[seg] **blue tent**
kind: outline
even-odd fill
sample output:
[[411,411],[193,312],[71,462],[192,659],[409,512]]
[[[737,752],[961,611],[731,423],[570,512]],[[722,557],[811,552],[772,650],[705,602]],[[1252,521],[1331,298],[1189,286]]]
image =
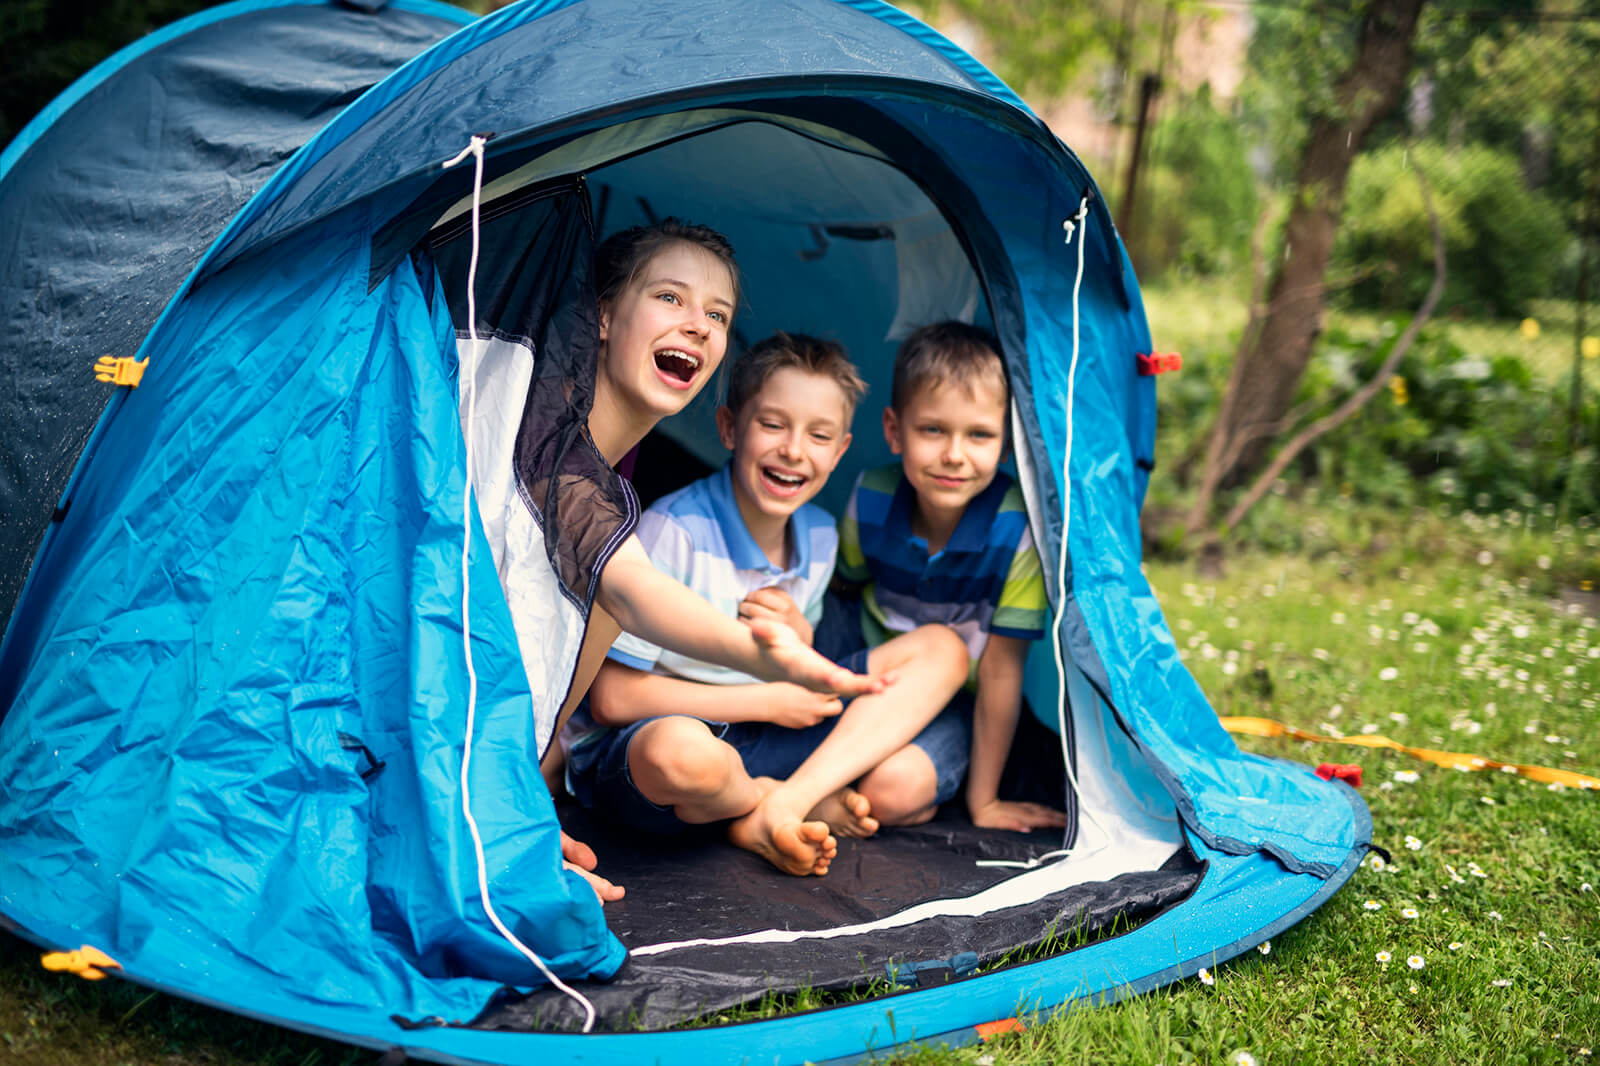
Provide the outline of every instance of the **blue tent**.
[[[131,980],[301,1029],[448,1062],[831,1059],[1079,999],[1137,994],[1238,954],[1308,915],[1353,873],[1371,839],[1367,810],[1348,787],[1236,749],[1186,671],[1139,565],[1138,515],[1153,457],[1154,385],[1136,359],[1151,348],[1136,281],[1099,193],[1078,159],[992,74],[930,29],[878,0],[526,0],[476,22],[441,4],[242,0],[176,25],[110,59],[51,106],[0,157],[0,350],[7,424],[22,427],[0,455],[7,571],[28,571],[0,646],[0,920],[44,945],[100,947]],[[714,225],[733,239],[745,277],[744,338],[797,328],[843,340],[881,398],[896,340],[920,322],[958,316],[996,330],[1014,390],[1015,457],[1054,605],[1053,632],[1029,660],[1028,699],[1051,739],[1071,820],[1065,840],[998,842],[952,829],[855,843],[866,877],[911,886],[868,914],[826,897],[829,881],[743,873],[655,896],[630,879],[630,907],[604,914],[583,882],[560,868],[554,807],[536,767],[569,683],[597,575],[637,505],[580,431],[592,370],[587,255],[597,236],[669,213]],[[673,1023],[783,984],[860,980],[863,971],[933,986],[770,1021],[675,1031]],[[654,452],[719,463],[707,396],[660,428]],[[467,319],[472,167],[442,168],[481,132],[488,140],[474,322]],[[1114,931],[1027,964],[969,973],[1015,946],[1052,942],[1066,924]],[[836,506],[855,469],[881,461],[870,403],[825,503]],[[88,384],[92,363],[103,354],[149,362],[137,387]],[[575,1015],[530,954],[602,1008],[593,1033]],[[777,895],[781,916],[746,911],[745,900]],[[465,380],[477,384],[476,415],[464,421]],[[1015,862],[973,874],[973,854]]]

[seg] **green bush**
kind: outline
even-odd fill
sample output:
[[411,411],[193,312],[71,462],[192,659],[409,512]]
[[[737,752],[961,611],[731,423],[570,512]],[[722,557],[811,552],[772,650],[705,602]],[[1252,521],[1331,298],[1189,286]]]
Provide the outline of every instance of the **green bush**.
[[1215,275],[1248,265],[1250,235],[1257,211],[1256,181],[1248,162],[1246,145],[1234,120],[1214,110],[1207,92],[1185,100],[1154,128],[1147,168],[1141,184],[1134,242],[1142,275],[1155,276],[1173,269],[1185,274]]
[[1412,163],[1419,165],[1427,179],[1446,240],[1448,283],[1440,311],[1480,316],[1524,316],[1531,300],[1554,295],[1573,240],[1558,208],[1545,197],[1524,187],[1516,157],[1478,144],[1452,148],[1426,143],[1417,147],[1390,146],[1360,157],[1351,171],[1334,257],[1333,276],[1360,277],[1340,298],[1357,307],[1416,309],[1434,280],[1432,229]]
[[[1600,423],[1600,406],[1592,391],[1585,396],[1578,452],[1569,449],[1571,415],[1568,390],[1535,382],[1522,359],[1509,355],[1485,357],[1469,355],[1438,328],[1426,329],[1400,365],[1395,381],[1350,421],[1315,444],[1315,464],[1324,489],[1394,507],[1447,502],[1460,509],[1530,508],[1537,502],[1559,503],[1569,515],[1600,514],[1600,467],[1592,427]],[[1341,396],[1375,372],[1400,329],[1394,321],[1379,339],[1364,341],[1334,329],[1325,337],[1316,375],[1308,375],[1307,389],[1326,388]]]

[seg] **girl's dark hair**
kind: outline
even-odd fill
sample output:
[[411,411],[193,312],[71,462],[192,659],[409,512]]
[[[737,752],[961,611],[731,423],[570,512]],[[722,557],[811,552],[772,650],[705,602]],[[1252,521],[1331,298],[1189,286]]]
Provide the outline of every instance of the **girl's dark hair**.
[[658,252],[675,243],[686,243],[705,250],[727,267],[732,282],[735,307],[740,299],[740,278],[733,247],[723,235],[708,227],[686,223],[676,217],[668,217],[653,225],[634,227],[612,234],[596,248],[594,259],[594,281],[598,302],[604,303],[615,298]]

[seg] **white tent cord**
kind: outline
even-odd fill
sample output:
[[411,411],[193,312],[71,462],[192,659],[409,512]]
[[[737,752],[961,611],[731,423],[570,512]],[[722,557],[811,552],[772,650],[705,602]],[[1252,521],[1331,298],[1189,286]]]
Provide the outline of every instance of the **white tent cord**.
[[591,1032],[597,1012],[586,998],[556,976],[535,952],[520,941],[503,923],[491,904],[483,843],[470,803],[469,774],[476,711],[477,679],[471,645],[469,553],[473,523],[472,500],[472,468],[475,415],[477,361],[480,356],[476,322],[475,282],[480,249],[480,213],[486,136],[474,134],[468,146],[442,166],[449,169],[471,156],[475,159],[471,230],[472,240],[467,282],[468,325],[472,357],[471,366],[463,361],[460,367],[461,386],[468,397],[465,425],[466,473],[463,506],[463,539],[461,559],[463,645],[469,681],[467,716],[460,776],[461,807],[473,841],[482,906],[493,927],[510,944],[533,963],[552,985],[576,1001],[585,1011],[584,1033]]
[[[1076,214],[1062,222],[1066,243],[1070,244],[1077,235],[1076,273],[1072,293],[1072,350],[1065,407],[1065,456],[1063,460],[1061,481],[1062,513],[1056,582],[1056,591],[1060,609],[1066,607],[1065,584],[1071,512],[1072,489],[1070,468],[1074,439],[1074,412],[1076,373],[1080,351],[1079,297],[1084,268],[1084,253],[1087,235],[1088,198],[1085,194]],[[1059,735],[1064,767],[1082,812],[1108,842],[1110,835],[1083,802],[1083,795],[1075,774],[1069,748],[1066,724],[1067,700],[1067,676],[1062,642],[1063,618],[1058,615],[1053,630],[1054,664],[1062,687],[1061,698],[1057,700]],[[1073,849],[1055,854],[1071,854]]]
[[1002,868],[1033,869],[1053,859],[1067,857],[1073,853],[1071,849],[1060,849],[1022,860],[976,860],[974,866],[986,868]]

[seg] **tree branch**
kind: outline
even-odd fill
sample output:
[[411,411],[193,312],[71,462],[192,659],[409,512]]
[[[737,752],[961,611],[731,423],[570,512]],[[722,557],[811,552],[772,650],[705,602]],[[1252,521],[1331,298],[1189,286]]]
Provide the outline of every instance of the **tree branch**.
[[1370,401],[1389,379],[1414,342],[1422,327],[1432,315],[1444,291],[1447,275],[1445,245],[1441,222],[1432,200],[1429,186],[1421,169],[1417,166],[1416,173],[1424,204],[1428,212],[1433,231],[1435,271],[1433,282],[1420,307],[1374,376],[1349,397],[1337,409],[1305,428],[1288,443],[1230,510],[1224,521],[1224,530],[1235,529],[1248,512],[1266,493],[1283,470],[1311,443],[1348,420]]

